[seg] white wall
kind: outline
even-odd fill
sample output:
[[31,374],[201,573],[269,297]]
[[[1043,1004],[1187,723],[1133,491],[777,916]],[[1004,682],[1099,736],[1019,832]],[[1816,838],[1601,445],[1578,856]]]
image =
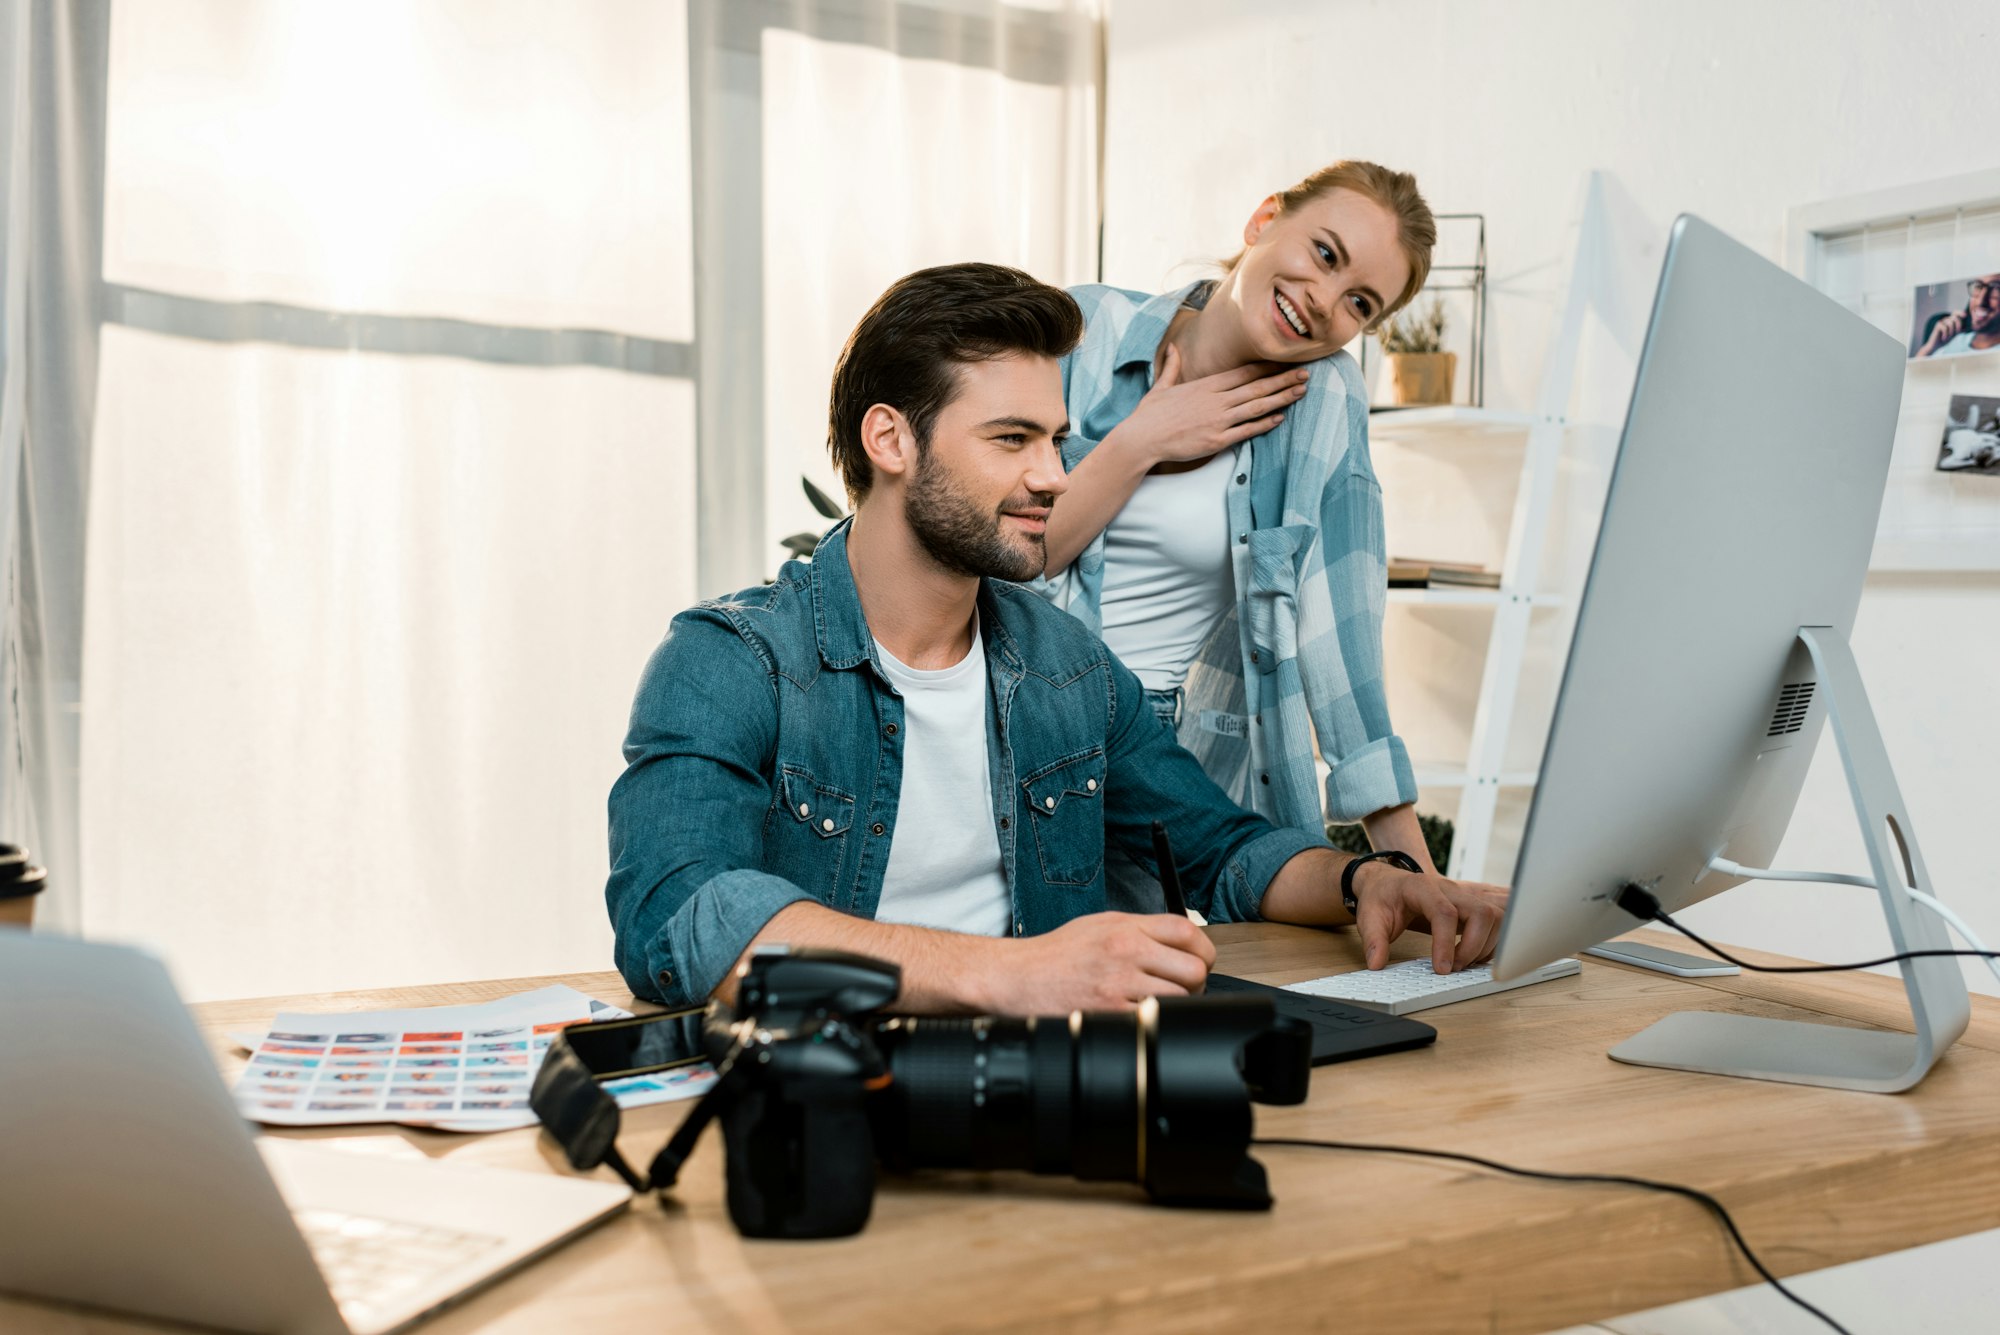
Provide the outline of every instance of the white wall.
[[[1675,214],[1691,210],[1778,260],[1786,209],[1807,202],[1992,167],[2000,158],[1993,107],[1972,56],[2000,42],[2000,7],[1991,0],[1937,0],[1920,8],[1865,0],[1494,0],[1303,0],[1219,5],[1188,0],[1116,0],[1108,30],[1105,280],[1152,290],[1193,275],[1186,263],[1232,252],[1245,217],[1262,196],[1336,157],[1367,157],[1415,172],[1438,210],[1486,214],[1491,262],[1487,404],[1531,407],[1566,265],[1567,227],[1583,172],[1598,167],[1612,174],[1629,270],[1645,271]],[[1983,811],[2000,753],[2000,711],[1952,681],[1979,681],[2000,657],[2000,574],[1871,576],[1855,631],[1855,648],[1935,882],[1990,942],[2000,938],[2000,869]],[[1692,912],[1691,922],[1726,939],[1830,960],[1877,952],[1886,939],[1868,891],[1751,887]],[[1821,747],[1781,858],[1786,864],[1867,870],[1831,741]],[[1431,667],[1414,655],[1455,641],[1448,626],[1391,626],[1389,670],[1415,682]],[[1630,364],[1614,352],[1585,359],[1578,403],[1619,403]],[[1450,725],[1418,716],[1431,696],[1404,691],[1396,701],[1405,733]],[[1967,970],[1973,985],[1996,991],[1991,975]]]

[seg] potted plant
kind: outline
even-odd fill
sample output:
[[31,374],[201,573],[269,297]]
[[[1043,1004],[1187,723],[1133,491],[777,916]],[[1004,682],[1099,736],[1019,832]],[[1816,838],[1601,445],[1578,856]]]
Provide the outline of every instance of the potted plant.
[[1452,401],[1457,355],[1442,348],[1446,318],[1442,299],[1434,297],[1426,309],[1408,309],[1386,322],[1378,335],[1391,380],[1392,403],[1402,406],[1447,404]]

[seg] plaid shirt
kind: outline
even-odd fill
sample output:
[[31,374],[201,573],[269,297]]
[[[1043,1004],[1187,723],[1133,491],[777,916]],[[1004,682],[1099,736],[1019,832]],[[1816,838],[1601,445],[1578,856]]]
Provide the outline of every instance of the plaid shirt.
[[[1272,431],[1236,446],[1237,474],[1227,493],[1236,601],[1199,649],[1185,682],[1178,739],[1237,802],[1283,826],[1318,832],[1324,829],[1313,738],[1331,771],[1324,788],[1324,820],[1347,822],[1416,799],[1415,777],[1405,746],[1392,730],[1384,690],[1382,624],[1388,585],[1380,489],[1368,459],[1366,395],[1353,359],[1343,352],[1311,364],[1308,390]],[[1070,289],[1088,322],[1084,341],[1061,365],[1072,430],[1063,452],[1070,469],[1131,413],[1152,383],[1155,352],[1173,314],[1202,284],[1154,296],[1096,284]],[[1031,585],[1100,634],[1105,538],[1101,532],[1067,570]]]

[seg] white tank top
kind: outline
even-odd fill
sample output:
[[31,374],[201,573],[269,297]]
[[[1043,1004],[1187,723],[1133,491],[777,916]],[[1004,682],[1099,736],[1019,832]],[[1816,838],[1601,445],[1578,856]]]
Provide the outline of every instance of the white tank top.
[[1198,649],[1235,597],[1228,528],[1227,492],[1237,466],[1235,449],[1222,451],[1199,467],[1180,473],[1148,474],[1106,531],[1101,606],[1103,640],[1150,691],[1180,687]]

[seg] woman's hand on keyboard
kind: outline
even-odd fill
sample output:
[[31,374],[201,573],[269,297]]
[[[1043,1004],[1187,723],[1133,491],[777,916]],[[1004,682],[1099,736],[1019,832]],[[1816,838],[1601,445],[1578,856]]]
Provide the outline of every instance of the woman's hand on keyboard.
[[1485,962],[1493,955],[1509,891],[1506,887],[1452,880],[1439,875],[1407,872],[1377,861],[1358,869],[1353,883],[1358,909],[1356,924],[1368,969],[1380,969],[1388,963],[1390,943],[1408,929],[1423,930],[1432,936],[1432,967],[1438,975]]

